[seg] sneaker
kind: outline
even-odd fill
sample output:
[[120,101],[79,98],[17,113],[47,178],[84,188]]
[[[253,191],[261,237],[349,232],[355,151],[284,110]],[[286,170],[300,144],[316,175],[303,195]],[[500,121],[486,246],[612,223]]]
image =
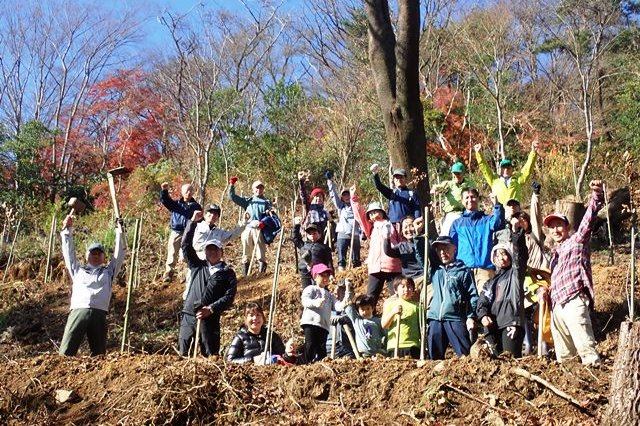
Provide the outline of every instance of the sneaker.
[[259,264],[259,272],[262,273],[266,272],[267,267],[267,263],[263,261],[260,261]]
[[162,282],[168,283],[172,281],[172,274],[170,272],[166,272],[163,276],[162,280],[164,281]]

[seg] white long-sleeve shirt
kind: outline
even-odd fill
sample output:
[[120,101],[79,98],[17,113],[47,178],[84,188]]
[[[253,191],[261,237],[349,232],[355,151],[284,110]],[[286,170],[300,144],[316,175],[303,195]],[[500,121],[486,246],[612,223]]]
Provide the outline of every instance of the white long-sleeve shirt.
[[114,278],[118,273],[124,261],[125,245],[122,230],[118,227],[116,231],[116,239],[114,256],[106,267],[102,266],[95,268],[89,265],[80,265],[77,259],[73,239],[72,229],[65,229],[60,233],[62,241],[62,251],[66,267],[70,274],[72,282],[72,291],[70,309],[93,308],[108,312],[112,291],[112,283]]

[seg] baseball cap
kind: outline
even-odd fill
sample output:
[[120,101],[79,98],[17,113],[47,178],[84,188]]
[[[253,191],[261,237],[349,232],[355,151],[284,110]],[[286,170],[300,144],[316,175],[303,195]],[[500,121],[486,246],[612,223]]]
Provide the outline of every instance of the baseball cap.
[[456,246],[454,241],[451,237],[447,236],[439,236],[431,243],[432,247],[434,247],[438,245],[451,245],[455,247]]
[[223,246],[222,242],[218,239],[214,238],[206,239],[203,245],[205,248],[211,245],[212,245],[218,248],[219,249],[221,249]]
[[252,185],[252,189],[255,189],[259,187],[260,186],[264,187],[264,183],[260,180],[255,180]]
[[512,161],[509,159],[506,158],[502,160],[499,165],[501,167],[513,167]]
[[220,212],[221,210],[220,206],[214,203],[208,205],[206,210],[207,212],[216,211]]
[[544,218],[543,223],[543,224],[548,227],[550,222],[555,219],[559,219],[564,222],[568,225],[569,221],[566,215],[559,213],[552,213]]
[[324,197],[324,192],[321,188],[317,187],[313,189],[310,194],[311,198],[312,198],[318,195],[323,195]]
[[522,204],[516,199],[509,199],[506,203],[507,206],[512,206],[517,205],[515,206],[519,206]]
[[314,230],[319,232],[319,228],[316,224],[312,223],[308,225],[307,225],[305,229],[305,232],[313,231]]
[[463,173],[465,170],[463,163],[459,162],[457,162],[452,165],[451,170],[452,173]]
[[96,250],[98,250],[102,252],[102,253],[106,253],[102,244],[98,242],[93,242],[88,246],[87,251],[90,252]]
[[393,176],[401,176],[406,177],[407,175],[406,170],[402,168],[398,168],[393,170]]
[[328,271],[331,272],[332,270],[326,265],[321,263],[319,264],[313,265],[312,269],[311,270],[311,276],[315,278],[316,276]]

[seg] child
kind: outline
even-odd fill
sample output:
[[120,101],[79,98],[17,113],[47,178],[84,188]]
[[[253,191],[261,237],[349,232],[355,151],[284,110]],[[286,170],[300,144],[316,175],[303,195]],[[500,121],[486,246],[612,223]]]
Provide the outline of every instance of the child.
[[384,354],[384,350],[382,344],[382,340],[385,334],[381,324],[380,318],[374,316],[375,310],[375,298],[368,295],[360,295],[355,300],[355,304],[351,302],[351,288],[350,283],[347,283],[347,292],[346,297],[347,305],[345,309],[347,315],[352,322],[355,333],[356,346],[360,354],[364,357],[371,357],[380,354]]
[[298,352],[299,344],[299,339],[295,336],[289,339],[285,344],[285,353],[280,356],[275,355],[275,362],[279,365],[283,365],[287,366],[304,364],[304,359],[302,355]]
[[[382,327],[388,330],[387,335],[387,352],[388,356],[394,356],[396,343],[398,340],[399,357],[409,356],[415,359],[420,358],[420,334],[418,306],[412,299],[414,294],[415,288],[414,282],[411,278],[400,275],[394,279],[393,284],[396,293],[398,297],[388,299],[383,308],[383,313],[381,321]],[[399,314],[400,318],[400,331],[398,336],[396,329],[396,322]]]
[[390,257],[399,258],[402,265],[402,274],[412,278],[417,285],[423,279],[424,263],[424,236],[417,235],[423,228],[423,219],[411,216],[407,216],[401,220],[401,230],[404,241],[399,241],[395,247],[393,247],[390,239],[385,239],[384,250],[385,254]]
[[326,289],[332,274],[331,269],[325,264],[320,263],[313,266],[311,272],[314,281],[314,285],[307,286],[302,293],[302,301],[303,311],[301,321],[301,325],[304,331],[305,341],[304,357],[307,362],[312,362],[319,361],[326,357],[326,341],[330,329],[331,311],[335,308],[336,300],[334,295]]
[[454,351],[459,357],[468,355],[472,343],[469,336],[468,331],[474,329],[475,324],[474,320],[478,297],[473,274],[462,261],[455,259],[457,249],[453,240],[447,236],[440,236],[432,244],[432,249],[436,252],[438,261],[431,264],[431,286],[433,290],[433,298],[428,310],[427,317],[429,322],[428,341],[429,356],[431,360],[444,359],[447,346],[450,342]]
[[304,225],[307,226],[314,223],[317,226],[324,242],[325,231],[330,218],[328,211],[324,207],[325,196],[324,192],[321,188],[317,187],[312,190],[308,197],[307,194],[305,183],[308,179],[308,172],[300,171],[298,173],[299,187],[299,196],[304,208],[305,214]]
[[292,230],[291,238],[295,246],[299,249],[300,253],[298,264],[298,268],[301,279],[301,285],[303,290],[312,283],[312,278],[310,272],[311,268],[317,264],[323,264],[327,265],[331,268],[333,266],[331,249],[321,241],[322,237],[319,227],[315,224],[306,225],[305,232],[307,236],[307,242],[303,241],[300,229],[301,218],[297,217],[294,221],[294,226]]
[[72,290],[70,310],[59,351],[60,355],[75,356],[86,334],[92,356],[106,354],[107,326],[106,317],[108,312],[112,291],[112,284],[123,263],[126,244],[124,240],[121,224],[117,223],[114,256],[105,267],[105,249],[100,243],[92,243],[88,248],[86,254],[87,265],[80,265],[77,260],[73,241],[73,216],[68,215],[64,220],[61,233],[63,257],[72,281]]
[[518,226],[518,219],[512,218],[512,224],[516,230],[512,235],[511,244],[500,243],[493,248],[491,254],[492,261],[496,267],[496,274],[485,285],[480,294],[477,309],[477,315],[485,329],[487,341],[495,347],[494,354],[497,355],[505,351],[511,352],[515,358],[521,357],[524,332],[524,294],[523,287],[528,255],[524,235],[524,230]]
[[389,200],[389,218],[392,224],[396,226],[396,230],[399,231],[399,223],[403,217],[410,215],[416,218],[421,216],[421,212],[420,201],[417,194],[407,187],[407,174],[405,170],[400,168],[393,170],[393,180],[395,188],[392,189],[383,184],[379,176],[379,167],[376,163],[369,168],[373,174],[375,186],[382,195]]
[[[334,294],[337,301],[334,309],[331,313],[331,326],[335,328],[335,358],[356,358],[353,349],[345,331],[345,327],[353,328],[350,318],[345,314],[346,290],[345,280],[336,281],[332,276],[329,284],[337,283]],[[326,346],[327,354],[331,353],[333,346],[333,328],[327,339]]]
[[257,364],[261,364],[265,362],[270,362],[272,355],[282,355],[285,351],[285,347],[279,335],[272,331],[272,341],[270,355],[268,359],[264,359],[266,347],[267,331],[263,309],[258,303],[252,302],[248,302],[245,308],[245,314],[244,323],[232,341],[227,354],[227,361],[239,364],[244,364],[253,362]]
[[330,196],[339,213],[339,220],[336,228],[337,234],[338,267],[340,271],[344,271],[347,265],[347,253],[353,240],[352,252],[350,253],[353,267],[358,267],[361,265],[360,252],[361,248],[360,243],[361,230],[359,225],[355,221],[353,209],[351,205],[351,195],[348,189],[344,189],[338,198],[337,189],[332,179],[333,175],[330,171],[326,171],[325,175]]
[[398,238],[396,233],[380,203],[376,202],[369,203],[366,213],[360,204],[356,192],[355,184],[350,190],[352,198],[352,204],[355,217],[369,241],[369,251],[367,259],[368,274],[367,294],[374,297],[377,302],[383,287],[383,283],[387,282],[389,293],[394,294],[393,286],[389,284],[395,277],[401,273],[401,263],[399,259],[387,256],[384,252],[385,239],[390,239],[392,244],[398,244]]

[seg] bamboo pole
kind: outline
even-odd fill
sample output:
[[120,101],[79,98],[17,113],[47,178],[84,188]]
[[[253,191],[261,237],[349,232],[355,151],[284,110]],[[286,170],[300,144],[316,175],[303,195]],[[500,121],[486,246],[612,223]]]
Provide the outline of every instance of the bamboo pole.
[[349,325],[345,324],[343,328],[345,332],[346,333],[352,348],[353,352],[356,357],[356,359],[361,359],[362,357],[357,347],[357,343],[354,337],[351,329]]
[[10,268],[12,264],[14,256],[14,251],[22,220],[21,216],[16,226],[16,230],[12,242],[6,267],[5,268],[2,280],[2,284],[4,284],[8,271]]
[[269,317],[267,327],[267,333],[266,337],[263,364],[266,364],[267,356],[271,354],[272,344],[273,324],[275,315],[276,307],[278,280],[279,276],[281,253],[284,240],[284,228],[281,228],[274,270],[274,276],[272,286],[271,298],[269,310]]
[[605,204],[604,208],[605,208],[606,217],[607,221],[607,227],[609,242],[609,265],[614,265],[614,246],[612,237],[611,224],[609,210],[609,201],[608,197],[606,184],[603,184],[603,189]]
[[196,321],[195,341],[194,346],[193,355],[193,359],[196,359],[199,351],[200,338],[201,322],[202,321],[199,317]]
[[348,268],[351,269],[353,268],[354,247],[355,235],[356,221],[354,216],[353,220],[351,236],[350,243],[349,255]]
[[47,257],[45,271],[44,280],[45,284],[51,280],[51,270],[50,272],[51,264],[51,259],[52,257],[55,238],[54,237],[57,225],[57,219],[56,214],[54,211],[52,218],[47,248]]
[[136,219],[134,227],[134,233],[132,246],[132,250],[130,258],[129,272],[127,288],[127,296],[124,315],[124,319],[123,332],[121,344],[121,352],[124,352],[126,347],[128,346],[129,328],[129,314],[131,303],[133,284],[134,284],[138,249],[137,251],[141,219]]
[[394,353],[394,358],[398,358],[399,357],[399,353],[400,333],[400,327],[401,323],[402,313],[398,313],[396,319],[396,339]]
[[630,266],[631,272],[630,281],[631,285],[630,294],[630,320],[633,322],[635,319],[635,293],[636,273],[635,250],[636,231],[635,222],[632,222],[631,235],[631,259]]
[[545,295],[546,292],[540,292],[538,296],[538,331],[537,342],[538,340],[537,349],[537,354],[541,359],[544,355],[543,350],[543,336],[544,318],[545,302],[546,304]]
[[429,254],[429,243],[427,230],[429,225],[430,216],[429,215],[429,206],[427,205],[424,209],[424,227],[423,231],[424,239],[423,279],[420,295],[419,310],[420,334],[420,360],[424,361],[426,358],[426,349],[427,321],[426,315],[427,303],[427,286],[429,283],[430,266],[428,252]]

